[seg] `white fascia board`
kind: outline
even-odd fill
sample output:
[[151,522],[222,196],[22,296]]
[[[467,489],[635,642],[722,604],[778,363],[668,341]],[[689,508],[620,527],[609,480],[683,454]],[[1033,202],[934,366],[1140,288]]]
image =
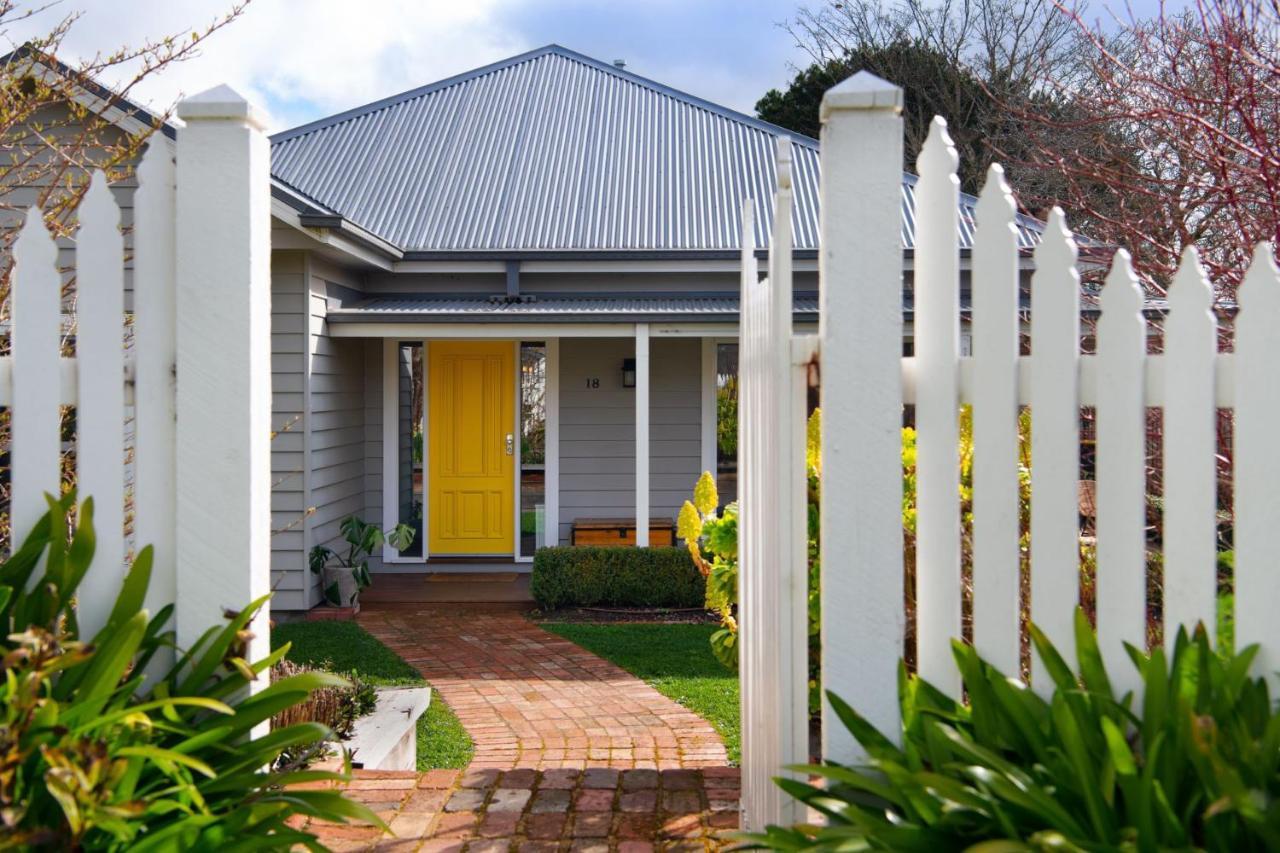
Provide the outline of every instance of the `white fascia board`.
[[[165,138],[171,146],[174,141],[165,136],[161,129],[141,120],[129,112],[93,93],[66,75],[35,59],[32,68],[39,80],[49,86],[64,85],[69,89],[70,98],[76,103],[90,112],[103,118],[127,133],[133,136],[154,132]],[[182,123],[171,118],[168,123],[175,127],[182,128]]]

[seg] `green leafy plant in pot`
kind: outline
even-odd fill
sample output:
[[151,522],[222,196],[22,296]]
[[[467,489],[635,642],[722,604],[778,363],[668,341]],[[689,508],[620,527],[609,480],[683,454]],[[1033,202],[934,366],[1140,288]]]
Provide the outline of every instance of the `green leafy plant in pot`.
[[399,551],[407,549],[414,542],[415,532],[409,525],[399,524],[385,531],[352,515],[339,525],[346,544],[346,549],[336,551],[324,545],[317,545],[310,551],[309,562],[311,571],[320,576],[323,594],[326,602],[334,606],[358,607],[359,594],[372,583],[367,561],[385,543]]

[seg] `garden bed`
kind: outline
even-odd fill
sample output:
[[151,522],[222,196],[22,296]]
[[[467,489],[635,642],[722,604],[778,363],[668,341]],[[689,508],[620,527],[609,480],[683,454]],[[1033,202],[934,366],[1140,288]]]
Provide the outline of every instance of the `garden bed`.
[[[341,673],[356,673],[365,681],[376,686],[416,687],[428,684],[413,667],[356,623],[339,621],[310,622],[303,621],[275,625],[272,634],[272,645],[274,649],[288,642],[292,644],[287,658],[293,662]],[[468,765],[474,750],[471,739],[448,705],[436,694],[417,723],[417,770],[462,768]]]

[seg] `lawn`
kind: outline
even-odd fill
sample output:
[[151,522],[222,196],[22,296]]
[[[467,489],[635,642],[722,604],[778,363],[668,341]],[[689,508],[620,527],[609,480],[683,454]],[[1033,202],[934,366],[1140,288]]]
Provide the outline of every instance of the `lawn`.
[[[417,671],[394,652],[354,622],[318,621],[285,623],[276,626],[272,635],[272,648],[291,643],[288,659],[296,663],[320,667],[341,673],[356,673],[366,681],[379,686],[410,686],[426,684]],[[427,711],[419,720],[417,735],[417,752],[418,770],[467,767],[473,753],[473,744],[462,725],[436,691]]]
[[717,662],[710,649],[709,637],[720,626],[705,624],[645,624],[623,623],[595,624],[571,623],[544,623],[541,627],[615,663],[640,678],[663,694],[708,720],[723,738],[731,762],[738,763],[740,754],[740,695],[737,674],[726,669]]

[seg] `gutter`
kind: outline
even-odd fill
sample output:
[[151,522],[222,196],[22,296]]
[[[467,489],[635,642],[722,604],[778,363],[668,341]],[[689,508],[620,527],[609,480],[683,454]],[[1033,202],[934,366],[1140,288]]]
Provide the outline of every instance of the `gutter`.
[[299,211],[299,222],[303,227],[324,230],[335,231],[351,241],[380,253],[389,259],[396,261],[402,260],[405,254],[396,247],[354,224],[337,214],[306,212]]
[[[737,323],[740,315],[737,311],[712,314],[652,313],[587,314],[577,313],[508,314],[490,313],[449,314],[416,312],[380,313],[363,312],[356,310],[331,311],[326,313],[326,322],[333,324],[363,323],[376,324],[413,323],[521,324],[666,323],[710,324]],[[793,319],[802,322],[817,322],[817,311],[793,311]]]

